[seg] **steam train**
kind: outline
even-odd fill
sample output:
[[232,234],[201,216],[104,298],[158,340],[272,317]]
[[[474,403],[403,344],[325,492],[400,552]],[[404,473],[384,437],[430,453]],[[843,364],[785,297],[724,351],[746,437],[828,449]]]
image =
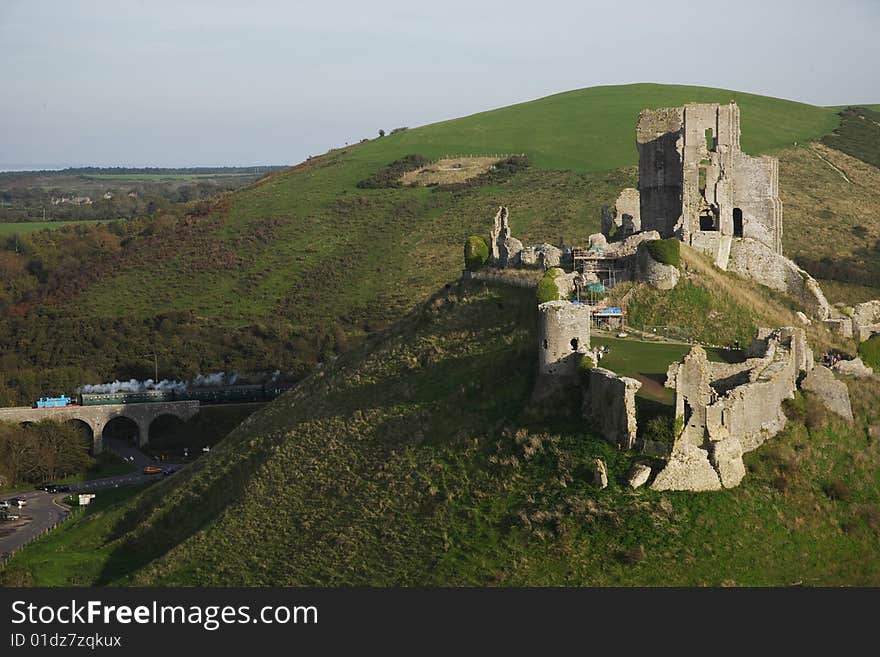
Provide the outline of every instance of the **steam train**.
[[265,384],[240,385],[194,388],[179,390],[148,390],[137,392],[93,393],[79,393],[72,396],[42,397],[35,402],[34,408],[49,408],[79,405],[86,406],[195,400],[205,404],[236,403],[271,401],[294,387],[292,383],[267,383]]

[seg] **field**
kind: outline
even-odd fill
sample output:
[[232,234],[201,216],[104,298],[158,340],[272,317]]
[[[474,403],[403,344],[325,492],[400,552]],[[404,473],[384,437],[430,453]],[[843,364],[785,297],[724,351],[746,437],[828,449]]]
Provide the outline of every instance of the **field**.
[[94,220],[84,222],[70,221],[23,222],[9,223],[0,222],[0,235],[24,234],[44,230],[54,230],[68,225],[84,223],[101,223],[101,220]]
[[59,529],[35,541],[25,548],[27,556],[40,571],[41,581],[47,586],[81,586],[98,579],[106,556],[97,548],[102,537],[100,520],[122,508],[122,503],[138,494],[143,486],[130,486],[114,489],[109,489],[99,492],[91,503]]
[[[636,395],[669,405],[673,400],[672,390],[664,387],[667,369],[671,363],[681,360],[691,348],[691,344],[645,341],[630,337],[624,339],[598,335],[591,338],[591,346],[607,346],[610,352],[600,361],[600,366],[611,370],[621,375],[636,378],[644,384]],[[721,348],[710,347],[706,349],[709,360],[720,362],[733,362],[738,352],[728,352]]]
[[[260,167],[205,169],[135,169],[90,167],[55,171],[17,172],[0,172],[0,224],[11,222],[35,222],[45,218],[54,222],[130,218],[168,208],[169,204],[191,202],[246,186],[280,167]],[[75,197],[88,198],[90,202],[71,202]]]

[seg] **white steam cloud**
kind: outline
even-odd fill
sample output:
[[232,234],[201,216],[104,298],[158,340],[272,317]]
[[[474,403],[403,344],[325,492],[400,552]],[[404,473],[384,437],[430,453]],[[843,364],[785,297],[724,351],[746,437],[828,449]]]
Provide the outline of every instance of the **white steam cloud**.
[[228,375],[222,371],[207,375],[198,375],[189,381],[169,380],[165,379],[157,382],[152,379],[141,381],[134,379],[127,381],[121,381],[117,380],[110,383],[88,384],[77,389],[76,393],[93,394],[110,394],[122,392],[136,393],[150,390],[165,391],[184,391],[190,388],[217,387],[227,385],[234,385],[238,378],[238,374],[232,373]]

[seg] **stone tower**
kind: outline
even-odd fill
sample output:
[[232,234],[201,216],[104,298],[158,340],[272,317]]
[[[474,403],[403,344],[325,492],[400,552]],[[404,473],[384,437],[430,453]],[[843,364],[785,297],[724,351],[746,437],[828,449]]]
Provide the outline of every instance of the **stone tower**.
[[751,157],[740,150],[740,111],[732,101],[729,105],[709,104],[688,104],[683,107],[641,111],[638,122],[639,180],[641,230],[656,230],[664,237],[677,236],[695,248],[711,255],[719,267],[726,270],[732,242],[734,238],[751,238],[761,243],[777,254],[782,253],[782,205],[778,195],[778,159],[769,156]]
[[588,305],[561,301],[551,301],[538,305],[539,376],[572,377],[577,376],[577,368],[581,358],[590,348],[590,309]]

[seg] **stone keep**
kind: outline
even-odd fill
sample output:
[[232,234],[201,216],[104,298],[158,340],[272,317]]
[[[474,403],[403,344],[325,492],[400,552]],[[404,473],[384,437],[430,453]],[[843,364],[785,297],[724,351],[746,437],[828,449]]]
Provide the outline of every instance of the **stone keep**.
[[740,147],[740,111],[735,104],[688,104],[682,107],[644,110],[640,113],[637,130],[637,144],[639,155],[639,196],[641,229],[655,230],[664,238],[676,237],[713,258],[719,268],[732,271],[793,296],[817,319],[824,320],[831,316],[831,309],[817,282],[791,260],[782,255],[782,205],[778,195],[778,159],[767,156],[755,157],[743,153]]
[[561,377],[573,377],[577,375],[577,369],[580,360],[590,347],[590,306],[564,301],[551,301],[538,305],[538,330],[539,372],[540,376]]
[[766,156],[751,157],[740,150],[740,111],[735,103],[725,104],[688,104],[683,107],[641,111],[636,137],[639,156],[639,191],[641,227],[645,230],[658,230],[663,237],[677,236],[694,247],[711,253],[720,267],[725,268],[732,236],[756,239],[778,255],[782,250],[782,204],[778,197],[778,159]]

